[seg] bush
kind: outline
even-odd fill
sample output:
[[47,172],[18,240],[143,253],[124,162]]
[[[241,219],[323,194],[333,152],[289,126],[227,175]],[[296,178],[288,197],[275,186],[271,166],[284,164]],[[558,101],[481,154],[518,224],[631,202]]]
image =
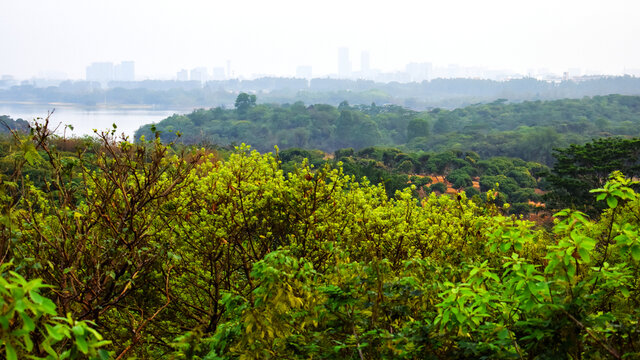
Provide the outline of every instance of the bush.
[[436,191],[442,194],[447,192],[447,185],[441,182],[437,182],[437,183],[431,185],[430,188],[431,192]]
[[51,358],[63,358],[78,359],[88,357],[94,359],[110,359],[109,353],[101,348],[108,345],[111,341],[104,341],[101,335],[92,328],[96,325],[89,321],[76,321],[70,315],[65,318],[57,317],[56,306],[53,301],[42,295],[40,291],[50,287],[43,284],[41,278],[28,281],[16,272],[10,271],[11,263],[0,264],[0,354],[4,353],[4,358],[10,360],[47,355]]

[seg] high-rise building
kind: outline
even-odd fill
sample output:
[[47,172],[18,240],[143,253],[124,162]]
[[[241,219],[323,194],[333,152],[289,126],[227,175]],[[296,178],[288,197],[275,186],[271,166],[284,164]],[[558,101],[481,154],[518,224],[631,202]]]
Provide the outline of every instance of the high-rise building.
[[351,63],[349,59],[349,49],[344,47],[338,49],[338,76],[341,78],[349,78],[351,75]]
[[115,65],[114,70],[114,79],[117,81],[135,81],[135,63],[132,61],[124,61],[119,64]]
[[189,79],[189,74],[188,70],[184,69],[181,69],[181,70],[177,72],[176,77],[177,81],[188,81]]
[[114,64],[111,62],[94,62],[86,68],[86,80],[91,81],[100,82],[104,87],[111,81],[135,81],[135,63],[132,61],[124,61],[119,64]]
[[208,76],[207,69],[204,67],[197,67],[199,68],[195,68],[190,71],[190,80],[193,81],[197,81],[204,82],[208,80]]
[[94,62],[86,68],[86,80],[91,81],[100,82],[104,86],[110,81],[114,80],[114,68],[113,63],[109,62]]

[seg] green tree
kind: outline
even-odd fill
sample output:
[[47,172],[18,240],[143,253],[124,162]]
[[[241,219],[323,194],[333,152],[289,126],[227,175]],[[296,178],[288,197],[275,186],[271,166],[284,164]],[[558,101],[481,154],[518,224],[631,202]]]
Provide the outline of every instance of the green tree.
[[598,205],[593,196],[589,193],[590,189],[602,187],[607,180],[609,174],[615,170],[619,170],[633,177],[640,177],[640,139],[605,138],[592,141],[584,145],[572,145],[567,148],[553,150],[556,162],[547,178],[551,187],[551,192],[546,196],[546,200],[551,208],[558,209],[568,207],[586,212],[594,215],[602,209],[602,205]]
[[246,93],[242,92],[237,97],[235,101],[235,108],[238,114],[239,115],[244,116],[248,110],[256,105],[256,95],[250,95]]
[[430,132],[430,124],[428,120],[421,118],[415,118],[410,121],[407,126],[407,142],[408,142],[417,137],[428,137]]

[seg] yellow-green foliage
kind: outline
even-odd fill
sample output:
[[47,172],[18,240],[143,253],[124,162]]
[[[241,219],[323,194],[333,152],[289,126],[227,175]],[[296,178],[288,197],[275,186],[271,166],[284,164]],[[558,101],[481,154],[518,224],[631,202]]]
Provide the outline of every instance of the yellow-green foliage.
[[97,359],[109,359],[109,353],[102,349],[111,342],[103,340],[102,336],[94,329],[95,323],[74,320],[70,315],[66,317],[57,317],[56,306],[49,298],[41,295],[41,291],[48,287],[39,279],[28,281],[16,272],[10,270],[11,263],[0,264],[0,355],[6,360],[15,360],[23,358],[42,359],[78,359],[82,358]]
[[[640,243],[638,236],[638,196],[621,174],[614,174],[606,186],[596,191],[609,208],[598,222],[570,210],[559,212],[553,231],[536,230],[533,223],[500,213],[489,192],[485,207],[470,201],[463,192],[455,197],[432,195],[418,202],[409,188],[389,199],[382,185],[374,186],[344,174],[340,168],[312,168],[304,162],[286,175],[274,155],[260,154],[243,145],[224,162],[203,151],[192,149],[177,151],[156,141],[135,144],[114,141],[112,134],[102,134],[102,146],[69,159],[47,146],[50,134],[38,128],[30,141],[37,145],[16,148],[32,154],[2,178],[1,262],[12,258],[22,276],[43,279],[54,287],[44,290],[61,310],[81,319],[94,321],[117,356],[229,359],[236,358],[578,358],[614,358],[637,352]],[[47,172],[43,186],[37,186],[18,170],[41,163]]]

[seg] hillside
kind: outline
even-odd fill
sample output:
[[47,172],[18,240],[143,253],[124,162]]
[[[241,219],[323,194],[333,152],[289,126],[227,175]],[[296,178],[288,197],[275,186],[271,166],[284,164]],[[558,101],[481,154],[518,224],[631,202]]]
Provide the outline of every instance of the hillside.
[[[294,147],[321,150],[328,152],[350,147],[357,150],[372,146],[394,146],[406,151],[443,151],[448,150],[473,151],[484,157],[505,156],[552,165],[552,148],[584,143],[595,138],[614,136],[640,136],[640,97],[616,95],[599,96],[577,100],[565,100],[510,103],[503,101],[475,105],[450,111],[441,109],[419,112],[392,105],[378,106],[374,104],[351,106],[344,101],[339,107],[323,104],[306,105],[301,102],[282,105],[257,104],[255,96],[240,94],[233,109],[214,108],[209,110],[199,109],[189,114],[172,116],[153,126],[165,141],[175,140],[177,131],[182,135],[177,141],[187,144],[215,144],[222,145],[246,143],[261,151],[272,151],[276,144],[281,150]],[[137,130],[135,137],[153,138],[150,124]]]

